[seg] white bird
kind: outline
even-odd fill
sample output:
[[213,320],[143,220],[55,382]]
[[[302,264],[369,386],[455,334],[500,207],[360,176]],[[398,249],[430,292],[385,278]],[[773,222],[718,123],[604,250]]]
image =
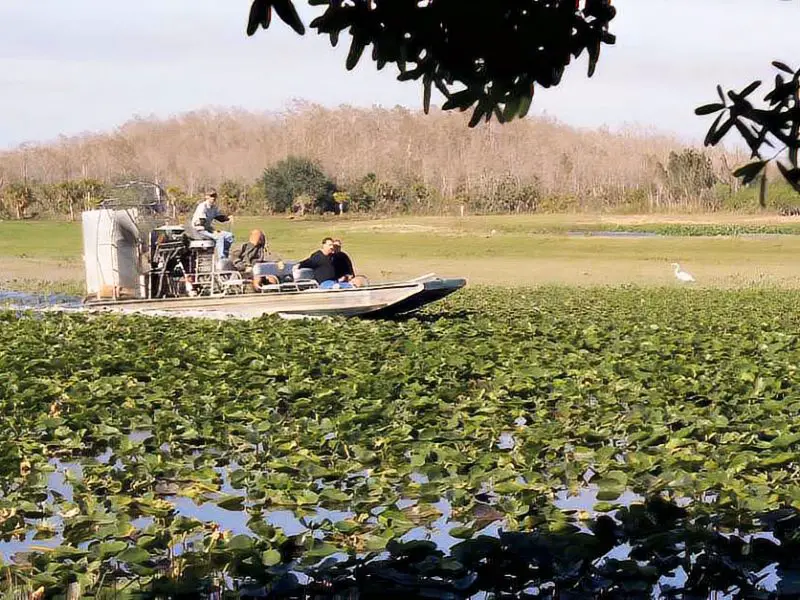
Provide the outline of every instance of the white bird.
[[674,268],[675,277],[682,282],[696,282],[695,278],[689,273],[681,269],[679,263],[671,263]]

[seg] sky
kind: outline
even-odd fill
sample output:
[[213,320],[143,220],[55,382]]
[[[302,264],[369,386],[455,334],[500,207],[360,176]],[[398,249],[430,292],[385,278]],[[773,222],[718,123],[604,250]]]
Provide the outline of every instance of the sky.
[[[311,30],[301,38],[276,18],[270,28],[248,38],[244,31],[251,0],[0,0],[0,149],[54,140],[61,135],[110,131],[134,117],[166,117],[205,107],[240,108],[256,111],[281,111],[298,99],[333,107],[342,105],[422,108],[420,84],[396,82],[396,68],[390,65],[378,72],[367,51],[354,72],[344,68],[349,36],[343,35],[337,48]],[[544,115],[569,125],[588,128],[605,127],[613,131],[629,128],[674,135],[690,144],[701,141],[713,117],[694,117],[694,107],[716,100],[715,84],[739,90],[756,77],[771,82],[775,72],[769,63],[776,58],[796,68],[800,65],[800,0],[614,0],[618,13],[611,25],[618,44],[604,47],[595,75],[587,78],[585,56],[569,67],[559,87],[538,90],[529,115]],[[296,1],[306,25],[321,10],[300,0]]]

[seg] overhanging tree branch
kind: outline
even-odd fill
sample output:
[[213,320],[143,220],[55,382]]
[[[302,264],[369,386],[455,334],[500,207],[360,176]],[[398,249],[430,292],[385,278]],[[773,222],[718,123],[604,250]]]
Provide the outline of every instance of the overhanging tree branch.
[[[784,178],[796,191],[800,192],[800,169],[798,165],[798,152],[800,145],[800,69],[795,71],[787,65],[778,61],[773,61],[773,65],[778,72],[775,76],[773,88],[762,98],[767,107],[757,107],[747,98],[762,85],[762,81],[753,81],[738,92],[728,90],[725,94],[718,84],[717,89],[720,101],[695,108],[695,114],[700,115],[718,114],[705,137],[705,145],[717,145],[729,132],[736,130],[745,141],[754,160],[734,171],[734,175],[742,178],[744,184],[750,183],[761,174],[763,179],[767,164],[774,161]],[[763,206],[765,188],[762,184],[761,202]]]
[[[392,62],[398,67],[400,81],[422,81],[424,111],[428,111],[433,86],[445,96],[444,110],[474,108],[470,126],[494,116],[502,123],[527,114],[537,85],[547,88],[559,84],[566,67],[585,50],[589,57],[588,76],[594,73],[602,44],[614,44],[615,38],[607,29],[616,12],[610,0],[492,0],[484,3],[471,0],[307,0],[310,6],[327,6],[324,13],[313,20],[309,27],[329,36],[332,46],[337,45],[341,33],[346,30],[352,36],[345,68],[354,69],[368,46],[372,46],[371,57],[379,69]],[[247,35],[253,35],[259,27],[269,27],[273,10],[301,36],[306,30],[291,0],[253,0],[247,27]]]

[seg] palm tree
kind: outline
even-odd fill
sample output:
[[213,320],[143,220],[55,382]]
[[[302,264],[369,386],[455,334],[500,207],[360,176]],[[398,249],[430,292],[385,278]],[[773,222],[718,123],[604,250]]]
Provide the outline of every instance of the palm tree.
[[2,189],[2,197],[8,211],[12,206],[17,219],[21,220],[27,217],[27,210],[35,200],[32,188],[27,183],[19,182],[14,182],[9,184]]

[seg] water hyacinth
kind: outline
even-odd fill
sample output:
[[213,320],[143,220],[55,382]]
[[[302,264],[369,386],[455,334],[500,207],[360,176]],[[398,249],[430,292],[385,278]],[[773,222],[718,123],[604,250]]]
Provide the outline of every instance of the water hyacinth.
[[[144,584],[224,571],[238,581],[274,582],[291,571],[312,574],[323,562],[347,579],[352,560],[427,560],[462,578],[468,591],[486,584],[479,566],[500,542],[524,559],[543,534],[582,550],[599,582],[621,577],[613,563],[598,558],[625,542],[631,557],[713,539],[720,564],[734,555],[730,534],[767,530],[774,538],[755,538],[745,568],[755,572],[789,559],[794,547],[786,537],[800,505],[796,422],[800,407],[793,391],[800,354],[800,302],[790,291],[527,289],[525,298],[487,289],[472,290],[412,319],[388,322],[259,320],[251,323],[52,313],[31,320],[0,311],[0,408],[5,421],[0,433],[0,552],[6,566],[2,585],[39,585],[56,594],[77,576],[84,591],[119,578]],[[653,548],[630,534],[634,523],[667,532]],[[665,571],[636,573],[652,589]],[[689,557],[680,564],[687,574],[704,567]]]

